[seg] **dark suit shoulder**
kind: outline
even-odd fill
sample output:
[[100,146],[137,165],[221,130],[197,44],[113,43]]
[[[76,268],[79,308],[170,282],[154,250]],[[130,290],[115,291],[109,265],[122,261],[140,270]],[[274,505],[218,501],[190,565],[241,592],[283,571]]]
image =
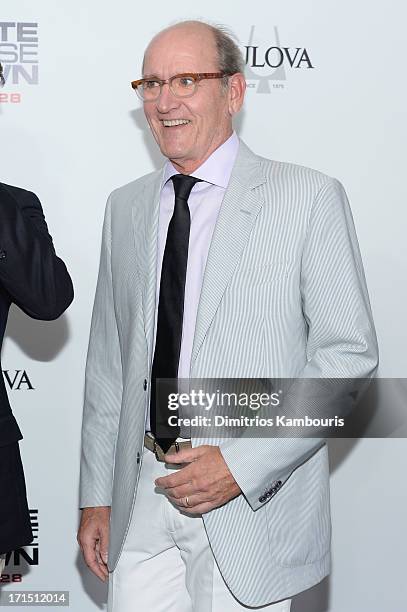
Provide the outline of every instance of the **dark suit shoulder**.
[[[24,206],[28,204],[39,204],[39,200],[36,194],[30,191],[20,187],[9,185],[4,183],[0,183],[0,198],[3,191],[9,196],[16,201],[16,203]],[[0,201],[1,204],[1,198]]]
[[0,190],[4,190],[6,193],[17,201],[26,200],[38,200],[38,197],[33,192],[28,190],[21,187],[17,187],[14,185],[8,185],[5,183],[0,183]]

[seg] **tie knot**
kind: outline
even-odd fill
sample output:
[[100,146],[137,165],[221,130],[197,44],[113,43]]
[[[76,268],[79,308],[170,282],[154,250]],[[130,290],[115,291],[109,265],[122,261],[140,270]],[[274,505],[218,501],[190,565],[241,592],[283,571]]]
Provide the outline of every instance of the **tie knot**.
[[193,187],[196,183],[201,181],[201,179],[194,177],[190,175],[176,174],[171,177],[174,187],[175,197],[180,198],[187,201]]

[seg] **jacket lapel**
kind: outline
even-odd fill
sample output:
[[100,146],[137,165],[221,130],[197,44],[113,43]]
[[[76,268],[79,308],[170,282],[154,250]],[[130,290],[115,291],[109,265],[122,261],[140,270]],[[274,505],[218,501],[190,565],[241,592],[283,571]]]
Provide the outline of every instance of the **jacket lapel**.
[[266,181],[260,169],[260,159],[240,140],[239,151],[229,183],[220,210],[211,242],[206,265],[197,316],[191,360],[191,372],[202,344],[221,301],[223,295],[243,252],[258,214],[263,204],[263,199],[254,189]]
[[[260,159],[240,140],[239,151],[217,220],[208,255],[198,309],[191,360],[191,370],[228,284],[239,261],[263,202],[262,198],[256,191],[256,187],[263,184],[266,180],[260,169]],[[159,206],[163,174],[163,169],[153,175],[152,180],[146,184],[140,196],[133,206],[132,217],[137,261],[141,277],[144,326],[147,343],[149,363],[152,362],[156,300],[157,266],[157,249]]]
[[132,216],[136,254],[136,259],[140,273],[141,279],[142,304],[144,323],[144,328],[147,344],[149,362],[151,364],[156,301],[157,249],[159,206],[163,174],[163,169],[154,174],[152,180],[144,187],[139,200],[133,204]]

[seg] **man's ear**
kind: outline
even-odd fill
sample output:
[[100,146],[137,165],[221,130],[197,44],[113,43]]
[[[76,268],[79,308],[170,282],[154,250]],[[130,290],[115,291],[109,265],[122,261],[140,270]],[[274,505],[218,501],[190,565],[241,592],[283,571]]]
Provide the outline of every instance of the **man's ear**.
[[241,73],[237,73],[229,77],[228,92],[229,99],[228,104],[228,108],[230,115],[236,114],[240,109],[243,103],[246,87],[246,81],[244,75]]

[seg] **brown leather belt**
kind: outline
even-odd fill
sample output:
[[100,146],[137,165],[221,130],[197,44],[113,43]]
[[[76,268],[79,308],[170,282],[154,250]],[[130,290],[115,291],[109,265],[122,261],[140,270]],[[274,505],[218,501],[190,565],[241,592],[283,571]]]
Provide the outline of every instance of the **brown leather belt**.
[[[156,441],[153,435],[147,432],[144,437],[144,446],[149,450],[154,453],[158,461],[164,462],[164,456],[165,454],[163,450]],[[169,454],[175,453],[182,449],[188,448],[188,449],[192,448],[191,442],[189,439],[184,441],[177,442],[173,443],[167,452]]]

